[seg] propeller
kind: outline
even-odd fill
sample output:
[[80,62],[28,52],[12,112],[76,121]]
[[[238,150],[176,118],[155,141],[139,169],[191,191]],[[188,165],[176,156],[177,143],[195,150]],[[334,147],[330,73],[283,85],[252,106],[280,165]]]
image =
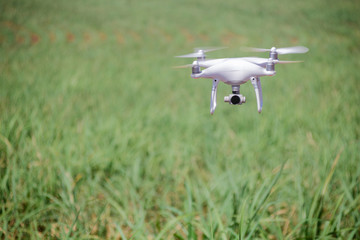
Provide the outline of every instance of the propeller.
[[259,52],[274,52],[281,55],[284,54],[294,54],[305,53],[309,51],[309,49],[303,46],[293,46],[295,47],[278,48],[272,47],[271,49],[259,48],[242,48],[246,51]]
[[199,47],[194,49],[194,53],[187,54],[178,56],[175,57],[184,58],[199,58],[204,59],[206,55],[204,53],[214,51],[226,48],[224,47]]
[[173,68],[177,69],[188,68],[192,67],[192,64],[185,64],[187,65],[173,66]]
[[[221,58],[223,59],[197,59],[196,61],[196,65],[199,65],[200,67],[207,68],[219,63],[220,63],[226,60],[226,58]],[[189,68],[194,66],[194,61],[192,64],[188,64],[179,66],[175,66],[172,68]]]
[[274,62],[277,64],[283,64],[296,63],[300,63],[305,61],[297,61],[299,60],[293,61],[282,61],[278,60]]
[[275,59],[262,58],[256,57],[245,57],[241,59],[243,59],[247,61],[258,65],[263,67],[267,67],[266,66],[269,62],[270,61],[275,64],[284,64],[295,63],[304,62],[302,61],[283,61]]

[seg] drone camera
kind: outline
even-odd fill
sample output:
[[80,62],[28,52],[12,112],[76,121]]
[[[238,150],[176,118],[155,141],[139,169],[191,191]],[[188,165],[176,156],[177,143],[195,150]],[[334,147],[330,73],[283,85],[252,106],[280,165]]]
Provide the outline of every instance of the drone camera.
[[244,96],[240,94],[230,94],[229,96],[225,96],[224,98],[224,102],[229,102],[229,104],[236,105],[241,105],[241,104],[246,102],[246,100],[245,96]]

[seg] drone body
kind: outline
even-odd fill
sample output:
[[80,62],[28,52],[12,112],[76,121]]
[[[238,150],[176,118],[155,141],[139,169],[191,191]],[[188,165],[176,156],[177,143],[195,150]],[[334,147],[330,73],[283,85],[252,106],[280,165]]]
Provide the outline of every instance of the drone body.
[[[239,58],[231,58],[224,60],[220,63],[216,64],[205,69],[199,73],[195,73],[190,76],[193,78],[207,78],[216,79],[230,85],[240,85],[245,83],[253,76],[270,76],[275,74],[275,71],[268,71],[264,68],[256,64],[250,62],[246,60]],[[202,67],[201,61],[198,66]]]
[[263,104],[262,97],[262,91],[260,77],[265,76],[272,76],[276,74],[275,68],[275,64],[294,63],[299,61],[279,61],[278,54],[300,53],[304,53],[308,51],[307,47],[298,46],[296,47],[283,48],[277,49],[274,47],[270,49],[263,49],[253,48],[249,50],[262,52],[266,51],[270,51],[270,58],[247,57],[239,58],[205,59],[205,52],[216,50],[219,48],[199,49],[195,49],[196,52],[178,57],[191,58],[197,58],[191,65],[187,65],[183,67],[192,67],[192,72],[191,77],[195,79],[200,78],[206,78],[213,79],[213,83],[210,106],[210,113],[213,114],[216,107],[216,94],[219,81],[232,86],[232,94],[225,96],[224,101],[234,105],[240,105],[246,102],[246,98],[240,94],[240,85],[245,83],[250,80],[254,88],[257,100],[257,104],[258,112],[261,113]]

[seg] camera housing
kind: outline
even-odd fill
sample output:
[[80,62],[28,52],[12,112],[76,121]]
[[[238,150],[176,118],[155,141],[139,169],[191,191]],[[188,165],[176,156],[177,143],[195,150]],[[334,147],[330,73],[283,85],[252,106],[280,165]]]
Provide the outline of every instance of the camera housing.
[[229,96],[225,96],[224,98],[224,102],[229,102],[229,104],[236,105],[240,105],[246,102],[246,100],[245,96],[244,96],[240,94],[230,94]]

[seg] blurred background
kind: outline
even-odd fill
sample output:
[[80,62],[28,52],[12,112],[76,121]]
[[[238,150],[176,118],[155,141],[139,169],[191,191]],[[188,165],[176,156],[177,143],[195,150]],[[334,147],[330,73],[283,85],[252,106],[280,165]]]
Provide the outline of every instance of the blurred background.
[[[278,0],[274,1],[156,0],[147,1],[113,0],[44,1],[0,0],[0,235],[2,239],[37,239],[42,238],[69,239],[143,239],[360,239],[360,213],[360,124],[359,102],[360,5],[358,1],[317,0],[293,1]],[[257,114],[255,93],[251,84],[242,85],[241,91],[247,98],[247,103],[239,107],[223,103],[222,98],[231,92],[231,86],[219,84],[217,109],[214,115],[209,114],[211,79],[190,79],[190,69],[173,69],[172,66],[191,63],[193,59],[178,59],[173,56],[191,53],[196,46],[223,46],[229,48],[210,53],[209,58],[258,56],[267,57],[267,53],[248,53],[241,51],[241,47],[284,47],[302,45],[311,49],[307,54],[282,56],[281,60],[304,60],[303,64],[277,65],[275,76],[262,78],[264,104],[262,114]]]

